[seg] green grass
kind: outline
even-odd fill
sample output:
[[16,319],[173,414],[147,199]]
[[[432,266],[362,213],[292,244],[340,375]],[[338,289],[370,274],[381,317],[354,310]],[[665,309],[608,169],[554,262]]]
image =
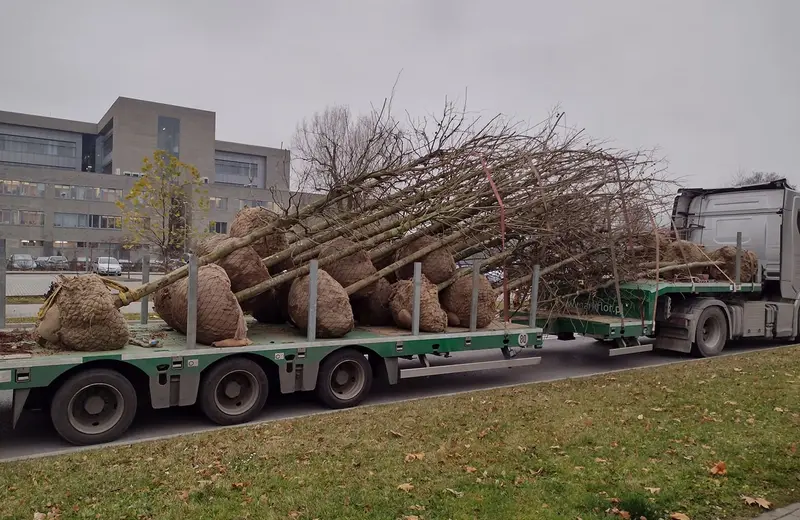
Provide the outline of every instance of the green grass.
[[32,304],[43,304],[45,300],[42,296],[6,296],[6,304],[9,305]]
[[[24,317],[12,317],[6,318],[6,322],[8,325],[15,324],[29,324],[36,323],[37,319],[35,316],[28,316]],[[132,321],[136,321],[140,319],[140,313],[123,313],[126,320]],[[161,319],[158,315],[154,313],[150,313],[149,316],[150,319]]]
[[[741,496],[766,499],[778,506],[800,500],[800,348],[793,348],[567,381],[532,385],[348,411],[51,458],[5,464],[0,467],[0,518],[31,519],[34,512],[60,511],[64,518],[182,519],[186,518],[405,519],[580,519],[624,518],[615,509],[652,520],[680,512],[692,519],[751,518],[761,513],[756,506],[747,506]],[[712,475],[709,470],[721,460],[727,465],[726,475]]]

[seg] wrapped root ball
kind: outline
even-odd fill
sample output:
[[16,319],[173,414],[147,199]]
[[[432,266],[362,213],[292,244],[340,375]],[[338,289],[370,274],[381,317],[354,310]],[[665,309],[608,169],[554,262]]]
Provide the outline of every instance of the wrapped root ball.
[[[230,237],[242,237],[259,228],[271,224],[279,218],[277,214],[263,207],[245,207],[237,213],[230,227]],[[282,251],[288,247],[288,243],[285,234],[278,230],[250,244],[261,259]],[[289,259],[276,265],[271,268],[273,274],[293,267],[293,262]]]
[[[451,285],[442,291],[440,295],[440,301],[443,308],[447,313],[450,326],[469,327],[470,323],[473,278],[470,274],[459,278]],[[479,275],[478,282],[477,327],[484,328],[490,325],[496,316],[496,297],[491,284],[485,276]]]
[[[316,335],[320,338],[340,338],[354,329],[354,319],[348,296],[344,288],[325,271],[321,269],[318,271]],[[289,315],[292,321],[302,330],[307,330],[308,324],[309,283],[310,277],[307,275],[294,280],[289,291]]]
[[[720,261],[724,263],[718,267],[709,267],[710,278],[724,280],[735,280],[736,247],[732,246],[723,246],[723,247],[711,252],[709,256],[712,261]],[[743,250],[740,264],[741,282],[746,283],[755,281],[756,275],[758,268],[758,259],[756,253],[750,250]]]
[[[326,272],[345,288],[373,275],[377,272],[366,251],[361,250],[325,265]],[[320,251],[319,258],[321,260],[343,250],[354,246],[356,242],[343,238],[337,238],[324,246]],[[375,288],[374,283],[356,292],[353,296],[357,298],[368,297]]]
[[[208,345],[221,344],[228,346],[244,345],[249,344],[246,337],[247,329],[243,313],[230,287],[230,281],[223,268],[215,264],[202,266],[198,270],[197,297],[197,342]],[[184,278],[173,284],[170,296],[172,305],[171,312],[176,328],[186,334],[188,303],[188,278]]]
[[365,298],[351,299],[352,307],[355,319],[361,325],[370,326],[386,326],[394,324],[389,304],[389,299],[391,294],[392,288],[391,284],[385,279],[381,278],[376,282],[375,287],[371,294]]
[[[419,260],[422,264],[422,273],[428,280],[434,284],[438,284],[447,280],[455,273],[456,265],[452,254],[446,247],[437,249],[426,255]],[[400,249],[397,253],[397,260],[401,259],[414,253],[437,242],[433,237],[423,236]],[[397,274],[398,279],[409,279],[413,277],[413,262],[398,269]]]
[[[423,275],[420,296],[420,320],[419,325],[420,331],[429,332],[445,332],[447,325],[447,315],[440,305],[436,287]],[[413,317],[413,307],[414,285],[412,280],[401,280],[393,284],[389,300],[389,305],[392,316],[397,326],[404,329],[411,330]]]
[[102,351],[122,349],[128,342],[130,336],[124,316],[114,304],[115,296],[111,294],[100,276],[92,274],[76,277],[63,277],[57,282],[60,288],[53,305],[45,315],[44,319],[37,327],[37,334],[50,342],[53,347],[79,351]]
[[[231,290],[235,293],[256,285],[270,278],[269,271],[264,267],[258,254],[252,246],[245,246],[214,262],[224,269],[230,281]],[[197,254],[202,256],[211,252],[218,247],[224,246],[236,238],[220,234],[205,239],[198,244]]]

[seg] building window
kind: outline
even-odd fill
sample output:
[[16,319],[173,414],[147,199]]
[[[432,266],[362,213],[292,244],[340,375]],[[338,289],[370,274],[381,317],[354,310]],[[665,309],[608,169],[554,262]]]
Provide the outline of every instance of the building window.
[[209,205],[210,209],[214,209],[224,211],[226,211],[228,207],[228,198],[213,197],[209,197]]
[[251,185],[258,176],[258,164],[256,163],[238,161],[216,158],[215,162],[216,182],[222,184],[245,185]]
[[41,247],[45,246],[43,241],[31,240],[21,240],[20,242],[20,246],[23,247]]
[[0,224],[12,225],[31,226],[42,227],[44,224],[45,216],[43,212],[26,210],[8,209],[0,209]]
[[75,142],[16,135],[6,134],[0,133],[0,150],[8,152],[13,152],[25,154],[75,158],[77,153],[77,146]]
[[121,189],[107,188],[99,188],[82,186],[62,185],[54,185],[55,198],[92,201],[115,202],[122,200],[123,192]]
[[159,116],[158,119],[157,145],[158,149],[163,150],[179,158],[180,138],[180,120],[175,118]]
[[121,217],[113,216],[89,214],[69,213],[54,213],[54,227],[73,228],[111,229],[121,229]]
[[268,205],[265,201],[257,200],[239,199],[239,208],[240,210],[246,207],[263,207]]
[[227,233],[227,222],[209,222],[209,233],[219,233],[223,234]]
[[34,197],[43,197],[45,192],[45,184],[41,183],[35,183],[23,181],[5,180],[0,180],[0,194],[7,195]]

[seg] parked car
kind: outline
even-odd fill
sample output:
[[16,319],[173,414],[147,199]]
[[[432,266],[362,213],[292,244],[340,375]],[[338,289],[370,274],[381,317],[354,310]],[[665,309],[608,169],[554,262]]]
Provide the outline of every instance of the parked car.
[[69,262],[67,258],[63,256],[50,256],[47,261],[46,268],[49,270],[69,270]]
[[40,270],[45,270],[47,269],[49,257],[43,256],[39,257],[38,256],[35,260],[36,268]]
[[92,264],[92,272],[102,275],[120,276],[122,273],[122,268],[118,260],[113,257],[98,257]]
[[123,272],[131,272],[133,269],[133,262],[127,259],[119,259],[118,261],[121,266]]
[[7,265],[7,270],[24,271],[29,270],[33,270],[36,268],[36,264],[31,255],[27,254],[13,254],[9,259]]

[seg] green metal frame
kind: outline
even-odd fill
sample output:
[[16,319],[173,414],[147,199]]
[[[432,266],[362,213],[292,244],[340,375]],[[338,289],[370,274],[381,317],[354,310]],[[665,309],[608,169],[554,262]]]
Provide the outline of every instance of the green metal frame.
[[[0,390],[12,390],[44,388],[70,370],[98,361],[121,362],[141,370],[147,377],[198,374],[219,360],[230,356],[251,355],[263,357],[280,368],[289,363],[299,366],[319,362],[332,352],[340,348],[355,347],[371,352],[382,358],[387,358],[493,349],[515,346],[537,348],[542,346],[542,328],[518,327],[502,330],[480,330],[472,332],[464,329],[437,334],[421,333],[416,337],[399,329],[392,335],[375,333],[367,329],[357,329],[343,338],[309,342],[298,335],[295,340],[285,334],[267,335],[258,338],[258,344],[245,347],[220,348],[206,347],[189,349],[185,347],[185,337],[173,332],[165,342],[172,343],[164,348],[149,348],[128,346],[121,350],[96,353],[69,352],[50,355],[36,355],[26,358],[0,360]],[[141,332],[159,329],[152,326],[133,328]]]
[[[545,309],[537,313],[536,326],[542,328],[546,334],[572,333],[607,340],[654,335],[654,314],[659,296],[701,296],[728,295],[735,293],[760,293],[761,283],[751,283],[737,284],[721,282],[659,282],[648,280],[621,284],[619,300],[615,289],[608,289],[594,294],[573,298],[572,306],[587,313],[548,315]],[[528,317],[519,315],[512,318],[515,323],[528,324]],[[619,301],[622,300],[622,311],[620,314]]]

